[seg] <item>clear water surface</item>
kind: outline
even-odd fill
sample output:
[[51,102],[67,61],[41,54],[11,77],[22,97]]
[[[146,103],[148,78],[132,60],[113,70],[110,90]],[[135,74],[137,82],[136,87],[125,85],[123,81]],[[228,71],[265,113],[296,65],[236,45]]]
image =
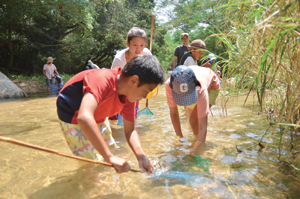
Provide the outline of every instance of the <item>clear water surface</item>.
[[[250,102],[243,106],[245,96],[241,96],[230,99],[226,105],[227,117],[224,116],[224,102],[219,100],[218,105],[212,107],[212,112],[209,116],[207,143],[198,150],[196,156],[186,155],[185,152],[195,141],[188,123],[188,119],[182,110],[180,114],[183,132],[188,142],[180,143],[175,135],[169,115],[169,111],[166,101],[164,86],[159,86],[159,96],[149,100],[149,108],[155,115],[141,115],[137,121],[137,127],[144,149],[155,168],[155,173],[151,175],[130,172],[123,174],[117,174],[113,168],[97,165],[93,169],[88,165],[83,165],[78,161],[48,153],[18,146],[0,141],[0,198],[22,198],[37,199],[70,198],[74,199],[97,198],[227,198],[298,198],[300,193],[299,181],[294,170],[284,163],[278,160],[278,139],[274,139],[275,135],[264,139],[264,145],[268,145],[266,150],[261,150],[256,146],[251,150],[245,149],[257,143],[268,126],[263,116],[257,114],[258,109],[257,105]],[[56,96],[43,93],[24,99],[10,99],[0,100],[0,136],[10,137],[22,141],[71,154],[58,125],[55,106]],[[113,136],[121,147],[113,153],[128,160],[133,169],[139,169],[136,159],[127,143],[121,127],[112,121]],[[140,109],[145,108],[145,100],[141,100]],[[237,154],[236,145],[244,152]],[[290,152],[282,150],[282,156]],[[283,137],[288,142],[289,136]]]

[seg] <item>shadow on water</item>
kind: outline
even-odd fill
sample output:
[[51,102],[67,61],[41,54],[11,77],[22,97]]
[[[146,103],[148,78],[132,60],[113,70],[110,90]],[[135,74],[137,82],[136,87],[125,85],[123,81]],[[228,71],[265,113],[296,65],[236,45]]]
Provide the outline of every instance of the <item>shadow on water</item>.
[[[116,198],[121,196],[117,194],[109,193],[108,189],[106,194],[103,189],[108,186],[112,187],[117,183],[111,182],[106,182],[107,176],[101,174],[107,169],[102,166],[96,166],[87,164],[89,165],[81,167],[73,172],[67,173],[66,172],[64,176],[56,178],[51,182],[50,182],[42,188],[33,193],[28,196],[28,199],[32,199],[55,198],[71,198],[76,199],[85,198],[89,198],[89,195],[93,195],[93,198]],[[94,190],[98,190],[98,194],[96,193],[92,194],[91,192],[96,191]]]
[[[30,131],[37,130],[43,127],[38,123],[30,123],[30,127],[26,122],[2,122],[4,123],[0,123],[0,127],[1,131],[0,132],[0,136],[8,136],[20,134],[26,134],[30,132]],[[12,132],[11,129],[13,126],[14,130]]]

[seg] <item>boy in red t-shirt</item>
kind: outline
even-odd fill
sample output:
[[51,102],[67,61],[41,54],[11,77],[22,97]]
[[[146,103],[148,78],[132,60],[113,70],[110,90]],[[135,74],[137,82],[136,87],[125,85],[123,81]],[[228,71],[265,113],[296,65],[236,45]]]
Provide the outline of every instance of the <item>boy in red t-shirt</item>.
[[61,127],[67,142],[73,154],[93,159],[97,159],[97,154],[93,153],[95,148],[105,160],[105,161],[112,164],[118,173],[129,171],[130,167],[126,160],[113,155],[107,145],[115,145],[115,141],[111,135],[111,131],[107,117],[112,116],[120,112],[123,116],[124,132],[128,143],[138,159],[139,166],[143,172],[153,173],[153,166],[149,161],[142,147],[139,136],[135,129],[134,102],[139,101],[160,84],[164,83],[164,72],[157,58],[151,55],[137,55],[122,68],[96,70],[98,69],[87,70],[77,74],[66,83],[58,95],[57,102],[57,111]]

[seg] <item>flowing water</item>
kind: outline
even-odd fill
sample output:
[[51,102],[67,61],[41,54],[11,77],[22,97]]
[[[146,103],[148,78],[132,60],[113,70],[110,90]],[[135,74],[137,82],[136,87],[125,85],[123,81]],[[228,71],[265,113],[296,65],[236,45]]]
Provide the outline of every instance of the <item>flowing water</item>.
[[[155,168],[154,174],[150,175],[130,172],[118,175],[113,168],[98,165],[93,168],[89,165],[85,165],[75,160],[3,142],[0,142],[0,198],[24,198],[37,199],[70,198],[74,199],[97,198],[255,198],[299,198],[300,191],[298,173],[287,164],[278,160],[278,136],[274,135],[263,139],[263,144],[268,147],[261,151],[259,146],[254,146],[252,150],[247,148],[258,143],[268,126],[264,116],[257,114],[259,108],[251,101],[243,106],[245,96],[231,98],[227,103],[227,117],[225,111],[223,101],[219,100],[217,105],[212,107],[212,112],[209,116],[207,142],[197,152],[195,156],[184,153],[195,141],[184,112],[180,109],[181,122],[184,135],[189,142],[180,143],[173,130],[166,101],[164,86],[160,86],[158,97],[149,100],[149,108],[155,115],[140,115],[136,123],[139,134],[145,151]],[[58,125],[55,106],[56,96],[44,93],[24,99],[0,100],[0,136],[10,137],[14,139],[71,154]],[[112,122],[113,135],[120,148],[112,152],[128,160],[133,169],[139,169],[136,159],[127,143],[121,127],[116,122]],[[281,149],[282,158],[290,152],[287,150]],[[282,139],[286,142],[290,140],[290,135],[284,135]],[[145,105],[145,99],[140,102],[141,110]],[[236,147],[243,151],[238,154]]]

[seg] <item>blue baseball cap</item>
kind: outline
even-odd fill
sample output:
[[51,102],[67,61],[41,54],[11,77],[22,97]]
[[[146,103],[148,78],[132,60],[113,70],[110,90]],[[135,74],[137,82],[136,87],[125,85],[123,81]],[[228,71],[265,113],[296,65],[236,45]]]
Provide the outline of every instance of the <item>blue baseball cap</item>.
[[194,73],[192,69],[184,65],[179,65],[181,66],[176,67],[171,74],[170,80],[170,84],[169,84],[172,89],[172,93],[173,99],[176,104],[180,106],[188,106],[193,104],[196,103],[198,97],[197,88],[197,82],[198,82]]

